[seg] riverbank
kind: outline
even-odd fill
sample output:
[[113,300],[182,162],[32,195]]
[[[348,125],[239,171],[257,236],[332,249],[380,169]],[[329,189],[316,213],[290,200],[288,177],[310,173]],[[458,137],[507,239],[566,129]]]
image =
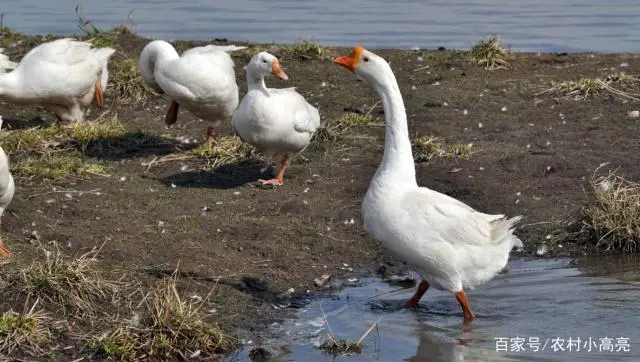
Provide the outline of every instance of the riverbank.
[[[166,130],[163,121],[168,101],[144,88],[136,68],[137,56],[148,41],[122,29],[94,37],[96,46],[116,46],[118,51],[110,64],[111,82],[105,94],[105,109],[92,109],[88,118],[101,124],[67,132],[51,128],[53,115],[40,109],[0,102],[0,114],[4,118],[2,146],[8,151],[17,184],[17,194],[3,221],[3,241],[17,254],[13,263],[3,265],[2,310],[21,311],[34,303],[34,297],[25,302],[25,292],[44,296],[53,289],[19,289],[30,283],[11,271],[45,260],[43,249],[53,253],[57,244],[65,261],[54,261],[63,268],[76,257],[99,247],[99,252],[88,256],[92,269],[101,275],[80,274],[112,281],[114,287],[94,301],[105,304],[101,310],[84,311],[98,322],[93,325],[75,320],[73,305],[59,311],[57,300],[41,300],[37,305],[65,327],[51,331],[52,343],[39,351],[76,359],[97,351],[115,350],[98,337],[115,325],[103,315],[113,316],[125,326],[135,310],[141,314],[155,310],[139,300],[179,266],[175,287],[184,305],[206,299],[195,317],[233,336],[238,329],[258,339],[261,330],[324,288],[315,286],[314,280],[326,274],[338,279],[376,273],[383,264],[389,274],[404,269],[361,230],[360,203],[381,156],[384,129],[382,109],[373,90],[330,61],[333,55],[349,53],[349,49],[324,48],[310,43],[287,45],[248,44],[249,50],[233,53],[241,98],[246,89],[243,67],[253,54],[266,49],[278,57],[290,81],[268,79],[269,87],[295,87],[313,104],[318,104],[325,126],[310,148],[289,168],[285,185],[272,190],[254,186],[265,164],[229,139],[215,154],[200,151],[207,125],[182,111],[174,128]],[[633,99],[613,92],[640,93],[638,79],[619,74],[635,74],[640,62],[637,54],[509,54],[506,69],[488,70],[472,61],[469,52],[443,50],[377,51],[391,63],[405,100],[412,137],[423,137],[415,154],[425,161],[415,165],[419,183],[454,197],[484,212],[526,216],[517,233],[528,247],[518,255],[576,255],[598,251],[586,244],[555,242],[562,221],[585,205],[593,172],[604,163],[601,173],[611,168],[630,180],[639,180],[638,119],[629,117],[640,107]],[[5,31],[0,43],[11,60],[17,61],[32,47],[53,37],[32,37]],[[173,286],[164,284],[155,296],[171,305]],[[179,52],[204,42],[175,42]],[[210,353],[225,353],[230,347],[211,346]],[[615,90],[599,89],[596,77]],[[593,79],[594,83],[569,84],[582,78]],[[122,275],[134,283],[115,284]],[[230,135],[228,124],[220,133]]]

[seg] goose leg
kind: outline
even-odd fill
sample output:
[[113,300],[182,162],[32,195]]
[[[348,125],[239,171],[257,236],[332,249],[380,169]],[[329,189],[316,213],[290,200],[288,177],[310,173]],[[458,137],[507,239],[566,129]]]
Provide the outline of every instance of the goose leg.
[[167,113],[165,117],[165,123],[167,127],[171,127],[177,120],[178,111],[179,109],[179,105],[176,101],[172,101],[168,109]]
[[469,302],[464,292],[465,291],[461,291],[455,294],[456,298],[460,304],[463,310],[464,318],[465,322],[469,322],[473,320],[475,318],[474,315],[471,310]]
[[101,108],[105,107],[104,106],[103,101],[103,94],[101,86],[101,75],[96,82],[95,85],[95,92],[94,96],[96,105]]
[[279,171],[276,177],[272,179],[268,180],[260,180],[262,181],[262,185],[275,185],[279,186],[284,184],[284,181],[283,181],[285,170],[289,163],[288,159],[285,156],[280,162],[281,166]]
[[421,298],[425,293],[428,289],[430,285],[425,280],[421,281],[416,292],[409,301],[405,304],[405,308],[411,308],[416,306]]
[[214,137],[214,130],[212,127],[208,127],[207,132],[207,144],[209,149],[211,149],[213,143]]
[[[4,245],[1,239],[0,241],[0,256],[11,257],[12,255],[12,254]],[[0,216],[0,230],[1,228],[2,216]]]

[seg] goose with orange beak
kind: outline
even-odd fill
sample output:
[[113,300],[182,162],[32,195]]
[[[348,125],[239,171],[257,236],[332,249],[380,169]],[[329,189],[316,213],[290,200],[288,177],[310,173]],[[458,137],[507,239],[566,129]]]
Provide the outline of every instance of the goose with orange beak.
[[383,158],[367,190],[362,205],[362,215],[366,231],[400,259],[412,266],[420,275],[422,279],[414,296],[404,306],[408,308],[416,306],[429,287],[454,293],[462,308],[465,322],[473,320],[474,316],[464,290],[487,282],[506,266],[512,247],[523,247],[522,243],[512,232],[520,216],[508,218],[504,215],[493,215],[482,213],[455,199],[425,187],[419,187],[417,183],[404,103],[394,74],[388,63],[381,57],[359,46],[354,48],[351,55],[336,58],[334,62],[349,70],[374,87],[383,104],[386,124],[386,131]]
[[274,178],[267,180],[261,180],[263,185],[283,185],[285,170],[291,159],[302,152],[309,144],[320,123],[320,117],[318,109],[311,105],[293,88],[275,89],[266,87],[265,76],[274,76],[287,81],[288,77],[283,71],[277,58],[268,52],[260,52],[252,57],[246,67],[248,92],[242,100],[231,121],[234,132],[245,142],[249,143],[266,156],[280,161],[280,166]]
[[[6,209],[13,199],[15,188],[14,180],[9,170],[9,164],[8,159],[2,147],[0,147],[0,231],[1,233],[2,218]],[[0,237],[0,256],[10,257],[12,254],[4,245]]]

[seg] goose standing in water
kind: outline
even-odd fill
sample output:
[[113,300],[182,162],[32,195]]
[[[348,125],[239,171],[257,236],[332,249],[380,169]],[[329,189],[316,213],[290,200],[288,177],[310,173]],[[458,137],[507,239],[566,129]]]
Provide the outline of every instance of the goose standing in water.
[[[8,159],[2,147],[0,147],[0,234],[1,232],[2,218],[6,209],[11,202],[13,198],[15,190],[15,186],[13,178],[9,170],[9,164]],[[0,237],[0,256],[12,256],[11,252],[6,248]]]
[[383,158],[368,188],[362,204],[362,214],[366,231],[401,259],[416,269],[422,279],[414,296],[406,303],[405,308],[414,307],[430,286],[454,293],[462,308],[465,321],[473,320],[474,316],[464,290],[485,283],[506,266],[511,248],[524,246],[513,233],[513,229],[522,216],[508,218],[503,215],[484,214],[457,200],[417,184],[404,104],[396,79],[388,63],[381,57],[361,47],[355,47],[351,55],[337,58],[333,61],[354,73],[374,87],[383,104],[386,122],[386,130]]
[[247,48],[233,45],[223,46],[211,45],[193,48],[186,51],[180,56],[171,44],[162,40],[154,40],[145,46],[140,56],[139,65],[144,81],[157,92],[166,94],[172,100],[165,118],[165,124],[170,128],[177,120],[178,110],[181,105],[200,119],[211,122],[212,126],[208,127],[207,134],[207,142],[210,147],[213,140],[213,128],[228,120],[239,104],[239,97],[234,68],[234,63],[228,52]]
[[[97,106],[103,107],[104,101],[103,95],[108,83],[107,63],[116,50],[112,48],[93,48],[90,43],[69,38],[64,38],[42,44],[30,50],[17,65],[9,61],[5,54],[0,54],[0,97],[15,103],[41,105],[55,113],[59,123],[72,123],[84,121],[84,110],[94,99]],[[8,73],[4,73],[4,69],[14,69]]]
[[310,104],[293,88],[276,89],[267,87],[264,80],[265,76],[272,75],[287,81],[288,77],[281,69],[277,58],[268,52],[260,52],[252,57],[246,68],[247,75],[248,91],[232,118],[232,127],[235,133],[245,142],[250,144],[267,156],[271,156],[281,161],[277,177],[261,182],[265,185],[284,185],[284,172],[291,159],[303,151],[309,144],[315,132],[320,125],[320,117],[318,109]]

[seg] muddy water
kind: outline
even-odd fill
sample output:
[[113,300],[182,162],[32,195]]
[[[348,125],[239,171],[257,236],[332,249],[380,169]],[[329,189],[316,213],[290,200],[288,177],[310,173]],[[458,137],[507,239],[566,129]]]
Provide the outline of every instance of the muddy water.
[[132,18],[140,35],[169,39],[203,40],[217,37],[258,42],[294,42],[311,38],[326,44],[349,46],[359,42],[370,48],[382,47],[391,48],[428,47],[469,48],[479,37],[492,34],[501,34],[504,42],[521,51],[598,51],[602,52],[637,51],[640,34],[640,7],[637,0],[600,1],[596,0],[487,0],[479,1],[457,0],[422,1],[416,0],[334,0],[312,1],[272,0],[194,0],[184,1],[150,0],[133,1],[127,0],[69,2],[65,0],[2,0],[0,11],[6,13],[5,24],[21,32],[67,34],[77,33],[74,9],[76,3],[83,4],[86,17],[98,26],[108,28],[124,22],[130,10],[134,11]]
[[[377,320],[379,326],[366,337],[366,347],[361,355],[335,360],[365,361],[640,361],[640,257],[625,256],[571,261],[567,259],[543,260],[511,259],[509,273],[499,275],[491,281],[468,294],[477,318],[471,325],[463,326],[461,310],[453,295],[430,289],[416,310],[403,310],[402,305],[416,290],[393,286],[374,277],[362,279],[332,296],[313,303],[301,311],[297,318],[273,327],[264,343],[274,349],[285,346],[288,353],[273,354],[276,361],[324,361],[333,360],[313,347],[325,338],[327,330],[319,304],[321,304],[333,333],[352,340],[357,339]],[[248,349],[234,359],[242,361],[249,361]]]

